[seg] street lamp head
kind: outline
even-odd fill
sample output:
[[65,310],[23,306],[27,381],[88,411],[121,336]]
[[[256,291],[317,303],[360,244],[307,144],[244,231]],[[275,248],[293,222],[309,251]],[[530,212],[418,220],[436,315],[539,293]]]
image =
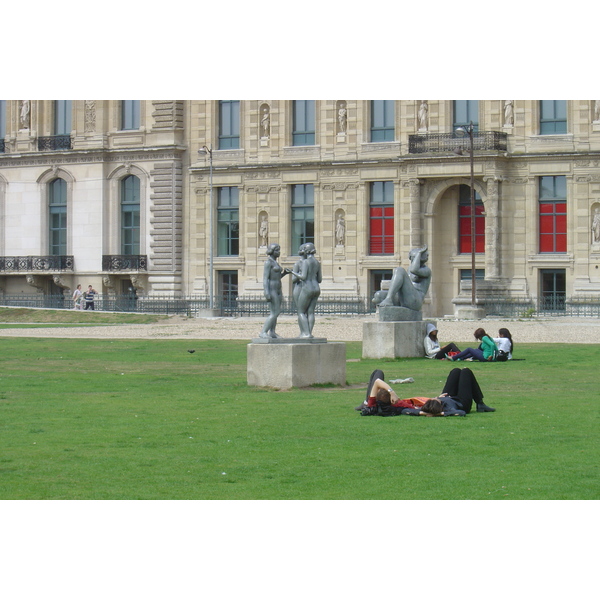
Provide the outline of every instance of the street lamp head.
[[473,132],[474,128],[472,121],[468,126],[463,126],[459,127],[454,130],[454,133],[457,134],[462,137],[469,136],[471,136]]
[[201,156],[211,155],[212,151],[205,145],[198,150],[198,154]]

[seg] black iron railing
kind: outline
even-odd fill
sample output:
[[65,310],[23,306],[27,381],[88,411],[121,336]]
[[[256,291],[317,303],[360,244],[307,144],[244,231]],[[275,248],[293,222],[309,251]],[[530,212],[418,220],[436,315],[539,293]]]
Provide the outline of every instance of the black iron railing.
[[104,255],[102,261],[102,271],[147,271],[147,255]]
[[38,150],[44,151],[45,150],[68,150],[72,149],[72,141],[70,135],[56,135],[52,136],[38,137]]
[[5,141],[4,139],[0,139],[0,153],[4,153],[5,151]]
[[[182,297],[164,296],[152,296],[138,297],[134,294],[117,295],[99,294],[94,297],[95,310],[105,311],[147,313],[155,314],[197,316],[211,307],[209,295],[198,295]],[[221,315],[235,317],[252,316],[265,316],[269,314],[269,305],[262,296],[258,295],[244,298],[216,296],[211,306]],[[319,299],[316,308],[317,315],[340,315],[355,316],[375,313],[375,308],[369,299],[358,297],[326,297]],[[58,309],[56,308],[73,308],[70,290],[63,295],[30,294],[26,295],[0,295],[0,305],[18,307]],[[282,315],[295,315],[297,311],[291,298],[284,300]]]
[[52,271],[72,271],[74,267],[74,261],[73,256],[61,255],[53,256],[16,256],[0,257],[0,272],[13,272]]
[[[434,153],[445,153],[463,150],[466,154],[469,149],[470,143],[468,136],[461,136],[454,132],[450,133],[428,134],[417,134],[409,135],[409,154]],[[473,134],[473,147],[475,152],[482,151],[507,151],[507,134],[503,132],[489,131],[490,132],[476,131]]]

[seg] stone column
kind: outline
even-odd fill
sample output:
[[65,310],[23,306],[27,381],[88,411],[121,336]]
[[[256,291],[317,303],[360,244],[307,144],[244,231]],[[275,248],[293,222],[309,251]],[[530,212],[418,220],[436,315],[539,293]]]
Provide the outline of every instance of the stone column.
[[501,178],[495,176],[484,179],[487,185],[487,201],[485,207],[485,237],[486,241],[485,266],[485,273],[486,279],[498,279],[501,275],[500,229],[499,206],[500,201],[499,190],[499,186]]
[[410,205],[410,244],[411,248],[420,248],[423,244],[423,237],[421,217],[421,211],[420,192],[421,180],[414,178],[407,181],[409,189]]

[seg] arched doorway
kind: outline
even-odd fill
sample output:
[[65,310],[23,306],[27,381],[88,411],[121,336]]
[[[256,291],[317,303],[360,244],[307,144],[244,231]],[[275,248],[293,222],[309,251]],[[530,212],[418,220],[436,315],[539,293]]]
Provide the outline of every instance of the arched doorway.
[[[454,315],[455,307],[452,301],[459,294],[461,280],[471,280],[471,212],[469,179],[458,178],[451,180],[445,180],[434,187],[429,197],[426,213],[430,218],[430,230],[428,234],[430,253],[430,266],[432,270],[432,280],[429,294],[431,299],[430,316],[442,317],[446,315]],[[476,180],[475,184],[476,262],[476,278],[484,278],[485,242],[485,197],[483,187]]]

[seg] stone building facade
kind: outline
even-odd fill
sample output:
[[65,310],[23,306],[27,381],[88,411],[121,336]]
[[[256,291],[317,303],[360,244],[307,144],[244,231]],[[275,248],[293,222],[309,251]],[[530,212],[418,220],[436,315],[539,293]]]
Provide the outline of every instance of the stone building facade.
[[[428,244],[433,277],[423,314],[429,317],[448,315],[471,303],[471,222],[475,223],[477,302],[498,298],[542,300],[555,304],[578,298],[600,300],[600,101],[487,100],[483,101],[421,100],[381,101],[359,100],[11,101],[0,103],[0,294],[70,292],[77,283],[91,284],[107,295],[134,288],[138,295],[169,294],[231,294],[243,298],[262,294],[262,271],[268,243],[281,245],[280,264],[291,268],[298,259],[299,244],[312,240],[323,268],[322,296],[370,297],[398,265],[407,266],[409,249]],[[471,216],[471,130],[476,216]]]

